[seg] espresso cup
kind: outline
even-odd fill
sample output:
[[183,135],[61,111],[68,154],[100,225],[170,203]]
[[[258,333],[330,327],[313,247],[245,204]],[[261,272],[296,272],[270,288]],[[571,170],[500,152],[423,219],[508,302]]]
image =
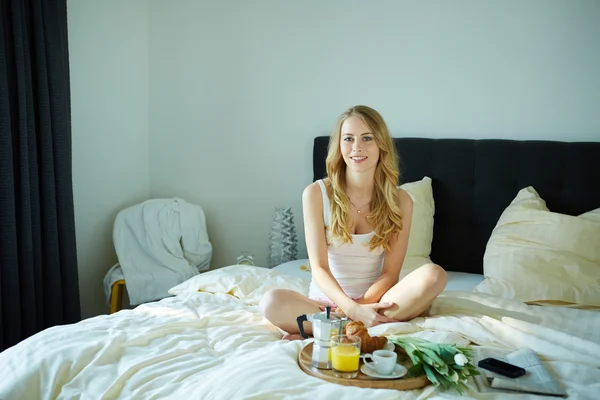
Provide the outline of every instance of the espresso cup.
[[[366,354],[364,357],[364,363],[372,367],[374,367],[376,372],[381,375],[389,375],[393,373],[397,360],[397,355],[394,351],[386,350],[377,350],[372,353]],[[372,362],[367,361],[368,358],[372,360]]]

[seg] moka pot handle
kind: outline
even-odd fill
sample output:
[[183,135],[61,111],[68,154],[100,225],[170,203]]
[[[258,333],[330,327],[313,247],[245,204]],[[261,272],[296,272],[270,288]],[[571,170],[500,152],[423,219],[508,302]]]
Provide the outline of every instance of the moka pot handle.
[[[306,314],[304,314],[296,318],[300,334],[303,338],[307,339],[308,337],[305,333],[304,331],[303,322],[308,321]],[[331,307],[327,306],[326,307],[326,314],[328,320],[330,316]]]
[[307,321],[307,317],[304,313],[303,315],[297,317],[297,322],[300,334],[304,339],[308,338],[308,336],[304,333],[303,322],[306,321]]

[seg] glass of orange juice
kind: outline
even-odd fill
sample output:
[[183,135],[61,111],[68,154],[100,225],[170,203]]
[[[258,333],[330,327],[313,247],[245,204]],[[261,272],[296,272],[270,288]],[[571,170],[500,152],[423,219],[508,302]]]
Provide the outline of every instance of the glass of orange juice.
[[345,335],[337,335],[339,336],[332,337],[330,342],[331,350],[331,355],[332,369],[335,376],[343,378],[356,378],[358,374],[360,357],[361,339],[355,336],[350,337]]

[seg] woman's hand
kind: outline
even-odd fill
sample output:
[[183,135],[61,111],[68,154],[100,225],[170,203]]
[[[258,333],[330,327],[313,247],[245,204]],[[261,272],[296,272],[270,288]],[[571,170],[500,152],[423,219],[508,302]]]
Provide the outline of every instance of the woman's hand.
[[[347,316],[344,311],[341,308],[337,307],[333,307],[335,308],[330,308],[330,313],[333,313],[341,315],[343,317],[347,317]],[[319,307],[322,312],[326,311],[326,306],[320,305]]]
[[382,323],[399,322],[399,321],[388,317],[379,313],[379,311],[394,306],[394,302],[389,302],[387,303],[382,303],[362,304],[356,303],[346,311],[346,315],[352,320],[357,321],[361,321],[367,328],[378,325]]

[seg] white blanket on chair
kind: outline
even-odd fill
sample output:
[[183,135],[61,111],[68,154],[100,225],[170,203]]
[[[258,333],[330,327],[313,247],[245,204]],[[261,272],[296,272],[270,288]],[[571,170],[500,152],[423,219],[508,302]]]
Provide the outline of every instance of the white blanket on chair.
[[168,297],[168,290],[175,285],[185,281],[201,272],[209,269],[212,253],[212,247],[207,234],[205,215],[202,208],[179,198],[171,199],[152,199],[121,211],[116,217],[113,232],[113,241],[124,277],[131,304],[135,305]]

